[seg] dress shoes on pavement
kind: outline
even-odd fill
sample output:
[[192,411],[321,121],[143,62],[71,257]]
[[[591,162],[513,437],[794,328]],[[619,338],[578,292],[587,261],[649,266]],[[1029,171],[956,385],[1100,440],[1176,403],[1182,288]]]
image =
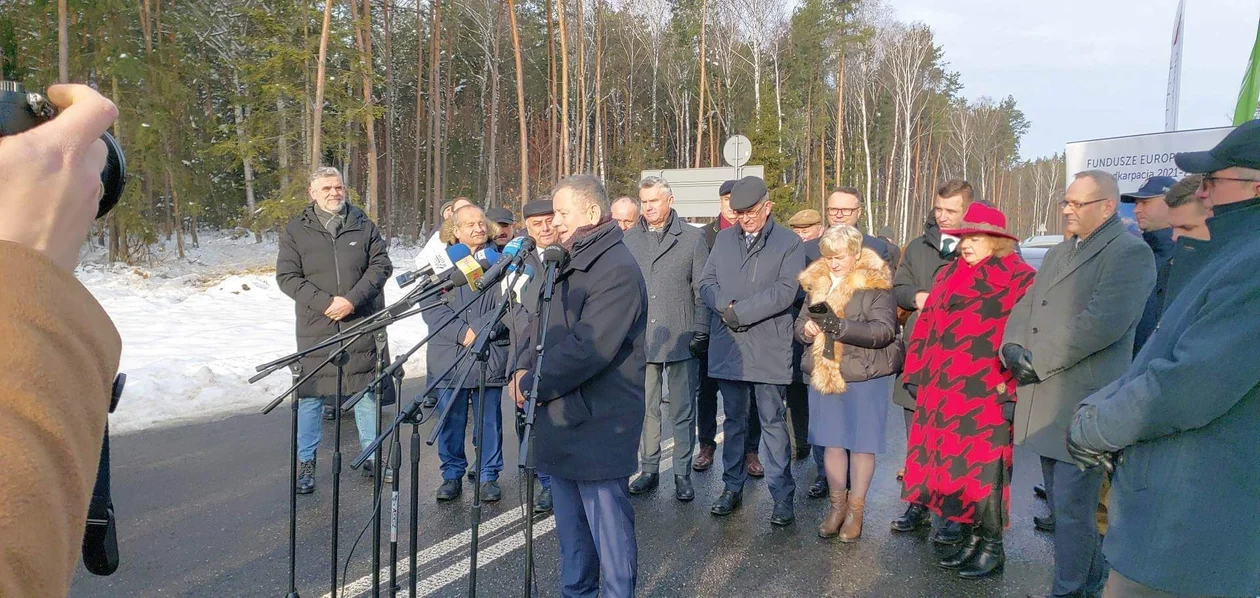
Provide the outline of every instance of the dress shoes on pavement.
[[786,501],[776,503],[772,515],[770,519],[770,523],[776,526],[786,526],[792,524],[795,519],[793,503]]
[[712,466],[715,452],[715,447],[707,444],[701,444],[697,454],[693,462],[692,469],[695,471],[706,471]]
[[919,528],[930,524],[930,517],[926,508],[918,504],[910,504],[903,515],[891,522],[891,530],[895,532],[911,532]]
[[538,513],[547,513],[552,511],[553,507],[551,488],[542,488],[541,492],[537,495],[533,509],[533,512]]
[[945,521],[941,527],[932,535],[931,540],[935,544],[945,546],[955,546],[961,544],[964,539],[964,535],[961,524],[949,521]]
[[711,514],[718,516],[725,516],[730,514],[741,505],[741,493],[724,490],[711,507]]
[[457,478],[456,479],[446,480],[443,482],[436,492],[436,498],[440,501],[450,501],[459,497],[462,492],[462,483],[461,479]]
[[825,475],[818,475],[808,490],[806,495],[810,498],[821,498],[829,495],[829,485]]
[[694,490],[688,475],[675,475],[675,495],[676,499],[682,502],[691,502],[695,497]]
[[485,481],[481,486],[480,496],[481,502],[497,502],[501,500],[502,494],[501,488],[496,480]]
[[1034,516],[1033,520],[1035,529],[1039,531],[1051,533],[1055,532],[1055,520],[1053,515],[1045,517]]
[[764,468],[756,452],[751,452],[746,455],[746,470],[748,475],[754,477],[763,477],[765,472]]
[[629,484],[629,493],[632,495],[639,495],[647,493],[656,488],[659,484],[659,473],[651,473],[643,472]]

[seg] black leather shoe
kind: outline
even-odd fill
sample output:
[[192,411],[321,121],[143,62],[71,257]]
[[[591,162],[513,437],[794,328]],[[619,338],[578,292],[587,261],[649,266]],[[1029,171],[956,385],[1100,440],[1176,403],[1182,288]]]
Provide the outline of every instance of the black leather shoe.
[[964,534],[960,524],[953,522],[945,522],[937,532],[931,537],[931,541],[937,545],[950,546],[954,546],[960,544],[964,539]]
[[730,514],[741,505],[741,493],[724,490],[711,507],[711,514],[718,516],[725,516]]
[[533,510],[536,513],[544,513],[551,512],[553,508],[551,489],[549,488],[543,488],[536,498]]
[[822,498],[828,496],[829,492],[829,485],[825,475],[819,475],[807,491],[807,496],[810,498]]
[[910,532],[931,523],[927,509],[921,505],[917,504],[910,504],[902,516],[892,521],[891,526],[891,530],[895,532]]
[[1047,500],[1047,492],[1045,486],[1040,484],[1034,486],[1033,491],[1035,497],[1043,501]]
[[471,468],[466,471],[466,476],[469,481],[477,481],[476,473],[476,469]]
[[800,443],[794,453],[794,460],[802,460],[808,458],[812,453],[811,445]]
[[448,501],[453,500],[460,496],[462,489],[462,482],[459,478],[451,480],[445,480],[436,492],[436,498],[440,501]]
[[659,474],[655,473],[641,473],[636,479],[629,484],[629,491],[631,495],[640,495],[648,492],[656,488],[659,484]]
[[792,524],[795,520],[793,504],[789,502],[780,502],[775,505],[772,515],[770,519],[770,523],[777,526],[786,526]]
[[693,500],[695,496],[694,490],[688,475],[675,475],[675,495],[677,500],[684,502],[689,502]]
[[502,494],[501,489],[497,481],[493,480],[482,483],[480,494],[481,502],[497,502],[501,500]]
[[322,413],[323,419],[329,421],[333,420],[336,416],[336,411],[333,406],[329,405],[324,405],[322,409]]
[[1055,530],[1055,520],[1053,514],[1046,517],[1035,516],[1033,519],[1035,529],[1039,531],[1053,533]]
[[301,462],[296,485],[296,493],[305,495],[313,493],[315,486],[314,476],[315,474],[315,460],[305,462]]
[[978,551],[982,540],[979,535],[974,533],[968,535],[963,542],[959,550],[952,555],[942,559],[938,562],[938,566],[945,569],[960,569],[969,563]]
[[1005,563],[1003,544],[1001,539],[990,539],[986,538],[981,541],[979,550],[969,564],[959,570],[958,576],[963,579],[980,579],[1001,572]]

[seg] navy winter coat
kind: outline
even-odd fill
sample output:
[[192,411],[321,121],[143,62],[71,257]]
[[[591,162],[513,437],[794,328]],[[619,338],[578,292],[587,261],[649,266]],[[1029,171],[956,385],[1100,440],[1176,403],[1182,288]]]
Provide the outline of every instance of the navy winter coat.
[[[793,380],[794,305],[799,291],[798,276],[807,263],[800,238],[788,228],[777,226],[771,218],[751,247],[747,246],[742,229],[736,226],[721,231],[717,237],[700,281],[701,296],[710,312],[709,377],[716,379],[785,385]],[[742,331],[732,330],[723,323],[722,314],[731,302],[735,302],[734,310]]]

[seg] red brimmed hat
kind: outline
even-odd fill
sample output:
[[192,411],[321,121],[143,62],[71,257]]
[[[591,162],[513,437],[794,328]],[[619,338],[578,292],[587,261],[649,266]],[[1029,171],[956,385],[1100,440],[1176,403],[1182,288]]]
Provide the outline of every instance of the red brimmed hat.
[[984,234],[1012,239],[1018,242],[1018,238],[1006,230],[1006,217],[1000,210],[975,202],[970,205],[959,228],[946,230],[942,229],[943,233],[955,236],[961,236],[969,234]]

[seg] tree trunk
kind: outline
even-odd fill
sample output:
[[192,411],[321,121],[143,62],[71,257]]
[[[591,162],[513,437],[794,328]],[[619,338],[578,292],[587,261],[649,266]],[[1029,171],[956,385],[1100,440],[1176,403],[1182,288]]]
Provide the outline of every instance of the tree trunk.
[[314,112],[314,122],[312,130],[311,158],[310,162],[312,170],[319,167],[322,162],[321,137],[324,89],[325,90],[326,57],[330,31],[332,0],[325,0],[325,8],[321,36],[316,81],[316,90]]
[[[529,180],[528,135],[526,117],[526,107],[524,91],[524,79],[521,52],[514,0],[507,0],[514,54],[517,101],[518,110],[520,174],[520,207],[529,201]],[[554,124],[554,113],[551,118]]]
[[421,90],[424,80],[423,75],[424,55],[421,34],[423,30],[422,14],[418,4],[416,10],[417,59],[416,64],[416,101],[413,167],[414,184],[413,203],[413,212],[416,220],[414,229],[418,237],[424,237],[424,227],[430,221],[427,212],[421,212],[424,190],[423,180],[429,179],[423,172],[421,159],[423,142],[425,134],[424,119],[424,99]]
[[282,96],[276,95],[276,108],[279,130],[278,149],[278,163],[280,179],[280,185],[282,189],[287,189],[290,183],[290,152],[286,104]]
[[[845,81],[847,57],[842,47],[840,58],[839,72],[837,78],[837,114],[835,132],[834,173],[834,186],[839,187],[842,183],[842,176],[844,153],[844,126],[845,104],[844,99]],[[868,222],[873,216],[868,211]]]
[[867,95],[864,85],[859,91],[861,132],[866,178],[865,199],[866,207],[865,211],[871,219],[875,219],[876,215],[872,208],[872,196],[874,189],[874,182],[872,160],[869,139],[869,129]]
[[[379,199],[379,167],[376,140],[372,75],[374,68],[372,53],[370,0],[355,0],[351,0],[351,12],[356,13],[355,34],[356,45],[359,51],[362,64],[362,84],[364,107],[364,126],[367,139],[367,196],[364,202],[369,219],[379,221],[378,207]],[[361,1],[361,11],[357,10]]]
[[[312,144],[311,110],[312,106],[311,93],[311,84],[310,61],[309,56],[304,59],[303,77],[304,81],[304,89],[302,105],[303,152],[302,159],[308,172],[313,168],[309,162],[313,153]],[[303,32],[303,48],[309,38],[309,19],[304,19]]]
[[[549,120],[548,137],[548,146],[550,165],[550,177],[552,183],[558,180],[560,152],[558,140],[557,93],[556,54],[554,24],[555,18],[552,0],[546,0],[548,52],[548,116]],[[518,73],[519,71],[519,58],[518,60]]]
[[602,75],[603,47],[604,39],[601,32],[603,5],[601,1],[596,4],[595,29],[595,90],[594,139],[593,162],[591,170],[597,171],[600,178],[605,178],[606,174],[604,167],[604,138],[603,129]]
[[440,88],[441,12],[441,0],[431,0],[430,25],[430,57],[429,80],[430,116],[429,128],[428,169],[429,176],[426,182],[426,192],[433,222],[437,225],[440,216],[441,192],[439,179],[441,157],[440,156],[440,139],[442,108]]
[[708,6],[708,1],[701,0],[702,8],[702,18],[700,34],[699,61],[699,98],[697,112],[696,147],[693,168],[699,168],[702,148],[705,118],[704,111],[705,90],[706,84],[706,37]]
[[571,173],[571,155],[569,111],[569,75],[567,43],[566,12],[566,0],[558,0],[558,26],[561,51],[561,101],[560,105],[561,117],[560,160],[561,161],[560,178],[568,177]]
[[587,71],[585,48],[585,24],[583,8],[586,0],[578,0],[576,13],[577,31],[577,51],[579,79],[578,83],[579,103],[578,122],[579,126],[576,171],[580,173],[585,173],[589,171],[588,142],[589,125],[588,114]]
[[[184,259],[185,255],[185,251],[182,227],[182,220],[180,208],[180,204],[171,166],[168,162],[165,166],[166,181],[169,197],[171,202],[170,219],[171,227],[176,237],[177,253],[180,260]],[[168,156],[172,156],[171,149],[171,145],[168,138],[165,144],[165,148]]]
[[[384,30],[386,85],[386,96],[385,100],[387,107],[386,122],[383,128],[384,138],[384,150],[386,162],[385,175],[385,191],[381,198],[381,207],[384,235],[387,240],[394,234],[394,228],[401,220],[394,207],[396,178],[396,164],[394,146],[394,130],[396,119],[395,96],[395,82],[393,66],[392,28],[393,0],[385,0],[382,5],[384,22]],[[371,32],[370,22],[367,30]]]
[[[237,138],[239,155],[242,161],[244,172],[247,214],[244,220],[245,226],[253,228],[252,223],[256,213],[256,198],[254,186],[254,175],[244,123],[244,91],[239,80],[239,72],[233,68],[233,83],[237,98],[233,108],[235,127]],[[261,241],[260,234],[255,230],[256,240]]]
[[68,29],[68,14],[67,0],[58,0],[57,6],[58,14],[58,81],[61,83],[69,83],[69,69],[68,62],[69,52]]
[[499,18],[498,12],[503,5],[501,2],[494,2],[495,10],[491,28],[492,32],[491,43],[493,51],[489,65],[489,74],[491,78],[491,107],[489,131],[489,153],[491,157],[487,170],[486,206],[498,206],[498,187],[497,169],[498,157],[497,139],[500,92],[499,76],[500,52]]
[[782,107],[782,86],[778,46],[778,42],[776,41],[774,56],[775,86],[775,93],[777,116],[777,133],[779,150],[782,151],[783,108]]

